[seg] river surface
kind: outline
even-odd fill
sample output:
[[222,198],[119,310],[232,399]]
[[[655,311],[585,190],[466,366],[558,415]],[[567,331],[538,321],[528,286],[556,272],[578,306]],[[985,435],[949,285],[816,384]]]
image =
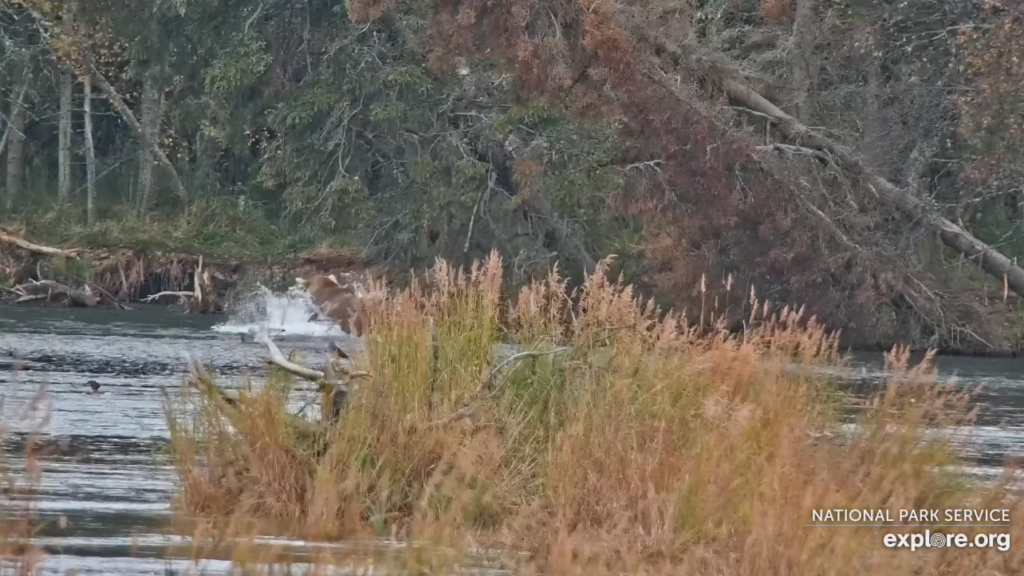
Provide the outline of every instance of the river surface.
[[[18,455],[26,434],[41,429],[47,434],[46,445],[68,455],[40,459],[40,484],[33,497],[10,490],[0,491],[0,507],[22,509],[31,502],[40,529],[35,541],[46,548],[40,574],[166,575],[179,572],[231,573],[227,562],[211,560],[198,567],[168,554],[169,546],[182,543],[167,528],[175,479],[164,456],[168,435],[162,404],[164,391],[175,393],[183,383],[188,355],[214,367],[221,383],[230,386],[264,371],[264,348],[241,336],[259,323],[286,330],[278,339],[283,348],[306,350],[311,357],[322,355],[327,336],[339,333],[309,321],[308,302],[294,295],[264,295],[225,325],[223,317],[188,316],[160,307],[144,307],[131,311],[0,306],[0,420],[7,428],[4,442],[8,470],[22,483],[26,467]],[[940,358],[938,364],[941,375],[956,375],[959,385],[982,386],[978,425],[963,443],[971,462],[968,472],[982,477],[999,475],[1007,457],[1018,457],[1024,450],[1024,360]],[[854,369],[866,383],[883,379],[881,354],[855,356]],[[23,417],[41,389],[45,391],[46,413]],[[100,383],[100,393],[90,393],[89,380]],[[9,572],[0,562],[0,574]]]

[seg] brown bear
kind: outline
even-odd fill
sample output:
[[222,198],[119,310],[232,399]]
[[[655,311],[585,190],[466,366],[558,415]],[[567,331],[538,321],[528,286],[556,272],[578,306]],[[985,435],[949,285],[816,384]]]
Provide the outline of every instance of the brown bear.
[[349,273],[317,275],[307,278],[296,278],[297,283],[305,287],[313,302],[323,314],[340,326],[348,334],[359,337],[365,333],[366,315],[362,300],[366,290],[364,280],[357,275]]

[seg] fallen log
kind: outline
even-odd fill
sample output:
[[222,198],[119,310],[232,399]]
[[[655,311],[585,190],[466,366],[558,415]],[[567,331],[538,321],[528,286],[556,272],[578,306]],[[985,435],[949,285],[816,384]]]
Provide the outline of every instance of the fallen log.
[[88,289],[76,290],[54,280],[42,280],[34,281],[16,286],[14,291],[22,296],[14,302],[19,303],[40,300],[64,300],[68,306],[91,307],[98,305],[99,298]]
[[779,108],[763,96],[737,79],[736,75],[723,70],[721,63],[699,57],[700,49],[685,44],[681,47],[670,43],[664,39],[641,31],[634,31],[639,38],[653,48],[656,54],[667,58],[675,64],[682,64],[701,72],[710,84],[717,86],[731,100],[755,116],[769,119],[779,132],[794,145],[824,154],[849,172],[862,178],[870,190],[881,200],[896,209],[909,219],[918,222],[938,236],[945,245],[969,258],[977,259],[988,274],[1003,282],[1018,295],[1024,296],[1024,270],[1012,260],[944,217],[925,201],[900,188],[869,168],[852,149],[835,142],[805,125]]
[[33,243],[10,233],[4,230],[0,230],[0,242],[6,243],[17,247],[27,252],[38,255],[47,256],[60,256],[73,257],[78,249],[60,249]]
[[45,299],[49,299],[50,294],[36,294],[32,295],[28,295],[22,296],[14,301],[15,304],[19,304],[33,301]]

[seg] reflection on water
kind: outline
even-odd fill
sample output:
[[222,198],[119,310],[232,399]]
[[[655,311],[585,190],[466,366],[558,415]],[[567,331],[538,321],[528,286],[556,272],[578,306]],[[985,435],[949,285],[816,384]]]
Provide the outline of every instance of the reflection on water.
[[[39,448],[52,456],[42,460],[37,494],[8,493],[0,501],[0,507],[24,507],[31,501],[39,521],[39,540],[47,550],[42,572],[49,574],[172,574],[185,568],[185,561],[165,558],[168,547],[181,541],[167,530],[174,477],[166,461],[167,428],[162,413],[163,390],[176,390],[184,381],[186,355],[213,366],[224,385],[237,385],[247,375],[259,376],[265,368],[262,348],[242,337],[258,324],[283,331],[281,345],[306,351],[311,358],[324,349],[324,336],[344,339],[328,326],[310,320],[311,311],[301,295],[260,295],[233,320],[219,325],[223,318],[183,315],[157,307],[142,307],[133,311],[0,307],[0,408],[9,430],[4,442],[12,473],[23,473],[24,461],[19,461],[29,433],[43,427],[47,433]],[[962,440],[971,459],[970,472],[982,477],[998,475],[1007,456],[1017,457],[1024,446],[1024,360],[991,360],[944,358],[937,363],[943,376],[956,374],[961,385],[981,386],[979,426]],[[853,366],[857,382],[870,386],[883,381],[881,354],[856,356]],[[51,410],[28,419],[18,418],[43,386]],[[228,562],[212,560],[192,569],[204,573],[228,573]],[[100,393],[90,393],[89,379],[100,383]],[[300,549],[302,543],[275,543]],[[308,400],[297,395],[296,406]]]

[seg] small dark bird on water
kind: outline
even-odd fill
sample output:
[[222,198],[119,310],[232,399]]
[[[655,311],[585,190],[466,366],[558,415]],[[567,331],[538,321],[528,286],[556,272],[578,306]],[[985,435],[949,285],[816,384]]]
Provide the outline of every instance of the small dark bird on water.
[[90,380],[86,382],[90,387],[91,389],[91,393],[98,393],[99,390],[101,385],[97,382],[94,380]]

